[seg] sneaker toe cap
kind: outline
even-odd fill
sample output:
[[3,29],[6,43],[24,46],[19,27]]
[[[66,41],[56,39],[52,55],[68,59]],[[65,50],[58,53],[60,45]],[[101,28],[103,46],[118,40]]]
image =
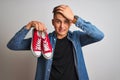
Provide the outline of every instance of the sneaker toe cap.
[[46,53],[44,55],[45,58],[50,59],[52,57],[52,53],[50,52]]
[[38,57],[42,56],[41,55],[40,51],[35,51],[34,54],[34,56]]

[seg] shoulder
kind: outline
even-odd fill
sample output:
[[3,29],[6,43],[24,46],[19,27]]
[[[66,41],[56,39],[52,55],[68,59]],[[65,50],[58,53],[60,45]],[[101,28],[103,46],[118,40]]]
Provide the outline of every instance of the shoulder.
[[79,36],[86,33],[84,33],[84,32],[79,30],[74,30],[76,31],[70,32],[73,36]]
[[55,31],[54,31],[50,33],[47,35],[50,37],[55,35]]

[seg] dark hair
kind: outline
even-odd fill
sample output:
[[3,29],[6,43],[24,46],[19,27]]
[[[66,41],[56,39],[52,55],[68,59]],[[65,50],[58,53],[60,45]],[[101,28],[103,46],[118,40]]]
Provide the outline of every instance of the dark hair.
[[52,12],[54,15],[57,11],[57,8],[61,6],[60,5],[55,7],[54,8]]
[[[60,7],[61,5],[59,5],[55,7],[54,8],[52,12],[54,17],[55,16],[55,14],[59,13],[59,12],[57,12],[58,10],[57,8]],[[61,13],[60,14],[61,14]]]

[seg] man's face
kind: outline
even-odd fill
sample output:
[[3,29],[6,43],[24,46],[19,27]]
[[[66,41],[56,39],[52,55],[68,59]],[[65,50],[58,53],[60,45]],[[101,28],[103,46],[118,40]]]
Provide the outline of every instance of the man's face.
[[54,15],[54,20],[53,18],[52,23],[55,29],[56,35],[57,33],[57,38],[61,39],[65,37],[65,35],[66,37],[69,29],[69,28],[71,25],[70,21],[63,16],[62,14],[58,13]]

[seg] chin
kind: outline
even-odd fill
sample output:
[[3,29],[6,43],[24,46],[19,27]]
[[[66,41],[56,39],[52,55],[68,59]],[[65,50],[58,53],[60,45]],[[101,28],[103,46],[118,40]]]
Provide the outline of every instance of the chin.
[[63,36],[67,34],[65,33],[59,33],[59,35]]

